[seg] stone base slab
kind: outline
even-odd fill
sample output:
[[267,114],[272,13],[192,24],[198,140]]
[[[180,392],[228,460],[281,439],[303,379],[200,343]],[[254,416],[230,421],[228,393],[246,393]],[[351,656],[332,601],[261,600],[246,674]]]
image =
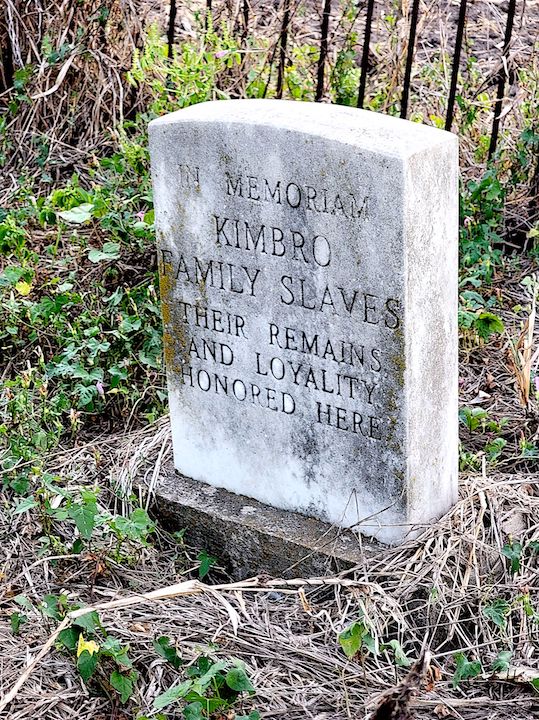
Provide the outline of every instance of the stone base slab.
[[216,558],[236,580],[266,573],[275,577],[302,577],[332,574],[363,564],[367,556],[380,549],[378,545],[366,542],[352,532],[297,513],[274,508],[252,499],[190,479],[180,474],[170,464],[163,469],[155,489],[154,509],[158,520],[169,530],[186,529],[186,543],[205,550]]

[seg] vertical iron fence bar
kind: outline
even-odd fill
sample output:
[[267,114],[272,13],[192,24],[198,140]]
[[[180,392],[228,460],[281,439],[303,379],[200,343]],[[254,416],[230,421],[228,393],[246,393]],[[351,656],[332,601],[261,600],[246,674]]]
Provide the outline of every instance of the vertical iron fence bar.
[[402,96],[400,117],[405,119],[407,115],[408,104],[411,76],[412,67],[415,44],[419,7],[419,0],[413,0],[412,12],[409,35],[407,53],[405,73],[403,92]]
[[374,0],[368,0],[366,20],[361,63],[361,73],[358,93],[357,108],[363,108],[367,74],[369,61],[369,53],[370,43],[372,24],[374,4]]
[[501,60],[501,66],[498,77],[497,91],[492,130],[488,154],[488,159],[491,159],[496,149],[498,137],[505,87],[506,78],[505,69],[507,65],[507,60],[509,56],[509,51],[516,7],[516,0],[509,0],[506,28]]
[[317,72],[317,83],[315,97],[315,102],[320,102],[323,95],[325,66],[328,48],[328,41],[329,23],[331,8],[331,0],[324,0],[324,5],[322,18],[321,31],[320,53],[319,58]]
[[8,26],[7,10],[5,7],[0,12],[0,92],[4,92],[13,86],[15,69],[14,65],[13,50],[10,36]]
[[454,109],[456,94],[458,75],[465,23],[467,0],[461,0],[458,20],[458,24],[454,52],[452,72],[445,127],[445,131],[450,131],[454,117]]
[[278,42],[275,42],[273,47],[269,61],[268,77],[265,86],[262,98],[266,98],[268,90],[270,86],[272,77],[273,69],[274,64],[278,46]]
[[286,60],[286,55],[288,36],[288,28],[290,17],[290,0],[284,0],[283,17],[279,43],[279,54],[280,52],[277,81],[276,97],[281,100],[283,93],[284,75]]
[[243,22],[242,41],[244,45],[248,36],[249,28],[249,0],[243,0]]
[[170,7],[168,28],[167,37],[167,57],[172,59],[174,41],[175,37],[175,24],[177,11],[176,0],[170,0]]
[[6,32],[6,46],[2,50],[0,59],[2,62],[2,73],[0,73],[0,93],[13,87],[14,77],[14,67],[11,41],[9,36]]

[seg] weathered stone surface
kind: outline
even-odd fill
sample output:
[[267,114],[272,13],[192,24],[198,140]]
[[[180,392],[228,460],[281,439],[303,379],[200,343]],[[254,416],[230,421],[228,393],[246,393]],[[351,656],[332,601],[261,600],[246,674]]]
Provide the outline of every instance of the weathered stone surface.
[[319,576],[336,573],[364,563],[373,554],[380,551],[380,546],[364,543],[360,546],[354,533],[296,513],[277,509],[241,495],[184,477],[169,466],[161,472],[155,491],[155,509],[164,525],[173,530],[186,529],[186,542],[195,547],[204,549],[218,558],[219,562],[237,580],[265,573],[275,577],[296,577]]
[[457,494],[457,142],[453,135],[431,128],[351,108],[280,101],[229,101],[197,105],[151,122],[150,137],[175,467],[191,478],[344,527],[353,527],[386,542],[400,541],[415,523],[427,523],[451,506]]

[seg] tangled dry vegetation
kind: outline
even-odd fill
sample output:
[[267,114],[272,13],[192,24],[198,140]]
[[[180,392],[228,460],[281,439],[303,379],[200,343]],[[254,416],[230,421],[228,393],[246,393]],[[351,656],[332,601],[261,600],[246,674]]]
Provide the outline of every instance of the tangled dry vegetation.
[[[34,513],[13,513],[7,493],[1,505],[0,717],[6,720],[88,718],[99,720],[153,716],[152,701],[178,679],[177,671],[155,651],[153,640],[167,635],[188,664],[204,653],[214,658],[242,658],[257,694],[244,701],[244,712],[256,707],[264,718],[393,718],[523,719],[539,714],[537,658],[539,653],[539,485],[536,455],[522,451],[539,444],[538,401],[529,385],[531,365],[536,369],[538,340],[533,304],[524,294],[521,282],[536,273],[536,261],[516,256],[500,262],[490,288],[506,330],[488,342],[462,343],[461,404],[483,409],[499,428],[463,429],[463,440],[478,472],[463,474],[460,503],[438,523],[399,548],[379,550],[357,567],[336,577],[287,580],[258,578],[231,585],[225,568],[213,568],[210,586],[193,579],[199,567],[194,549],[158,529],[154,544],[140,547],[125,561],[115,561],[109,547],[92,540],[82,553],[41,552],[37,541],[46,531]],[[166,23],[167,10],[161,3],[79,2],[26,3],[6,0],[0,13],[0,41],[8,31],[16,63],[39,68],[23,91],[32,101],[23,101],[5,129],[11,143],[2,175],[2,198],[8,198],[26,175],[48,190],[78,171],[83,187],[90,187],[88,168],[95,152],[106,155],[117,143],[120,123],[144,108],[151,91],[145,86],[125,82],[147,18]],[[135,407],[88,428],[45,459],[48,471],[61,477],[74,497],[82,487],[100,486],[100,503],[126,516],[134,478],[142,479],[141,506],[149,502],[161,466],[171,454],[168,419],[135,431]],[[57,623],[37,609],[44,597],[64,594],[71,604],[99,605],[101,622],[108,633],[127,645],[139,676],[132,699],[124,707],[115,694],[83,682],[72,657],[55,642]],[[471,127],[457,112],[457,126],[462,129],[464,178],[479,178],[486,166],[485,144],[492,118],[492,95],[505,11],[500,2],[471,2],[463,65],[470,110],[477,110]],[[412,112],[443,118],[457,5],[438,1],[422,3]],[[395,5],[377,2],[368,98],[376,109],[390,111],[400,99],[410,3],[398,2],[393,33],[382,11]],[[529,0],[517,20],[511,58],[512,68],[525,68],[525,84],[511,71],[502,141],[508,158],[514,155],[528,100],[537,103],[537,0]],[[249,32],[267,42],[246,49],[242,64],[221,73],[216,91],[242,97],[250,69],[275,79],[282,6],[251,3]],[[312,99],[315,56],[307,49],[318,41],[321,3],[291,3],[288,77],[291,88],[301,87],[301,99]],[[512,250],[510,233],[526,233],[538,219],[538,174],[519,178],[506,208],[505,249]],[[406,680],[407,669],[396,662],[393,640],[410,660],[431,666],[413,680],[418,690],[397,716],[380,707],[384,694]],[[78,263],[86,262],[84,292],[100,280],[101,267],[87,262],[86,245],[101,245],[106,238],[97,222],[79,228],[79,237],[88,241],[77,249],[66,230],[62,242]],[[348,659],[338,637],[355,623],[363,623],[375,643]],[[203,3],[177,3],[176,40],[196,40],[196,15]],[[118,266],[118,286],[136,282],[154,259],[148,248]],[[345,44],[353,29],[362,38],[365,3],[347,4],[358,11],[353,25],[332,16],[329,37]],[[12,616],[22,595],[33,603],[26,620],[14,634]],[[8,358],[2,377],[15,376],[31,355],[25,347],[17,357]],[[33,232],[34,252],[44,254],[55,227]],[[216,21],[232,13],[241,32],[241,4],[216,6]],[[489,441],[506,441],[505,457],[496,465],[488,453]],[[17,90],[2,89],[0,103],[17,102]],[[357,70],[360,44],[351,48]],[[167,717],[183,717],[177,705]],[[100,433],[106,422],[117,431]],[[261,50],[267,59],[255,62]]]
[[[30,98],[14,116],[5,129],[12,139],[8,161],[3,170],[4,178],[2,184],[6,195],[16,190],[20,176],[45,168],[51,183],[56,183],[81,167],[96,150],[114,142],[114,131],[137,105],[139,99],[133,89],[125,81],[125,75],[131,66],[133,49],[142,42],[143,13],[135,3],[109,0],[100,3],[60,1],[47,3],[29,3],[6,0],[0,13],[0,48],[11,48],[12,66],[4,65],[0,74],[0,106],[13,102],[24,84],[24,93]],[[21,74],[14,90],[5,87],[16,70]],[[24,68],[37,67],[28,84],[24,83]]]
[[[539,554],[528,551],[539,538],[539,481],[535,475],[518,474],[490,476],[486,473],[463,478],[460,502],[441,521],[398,549],[382,550],[355,568],[336,577],[285,580],[258,578],[228,585],[222,572],[213,576],[221,584],[205,585],[196,580],[182,582],[189,567],[189,548],[172,546],[163,535],[155,548],[146,548],[132,567],[112,564],[99,568],[99,549],[79,557],[38,557],[32,539],[36,532],[25,515],[2,523],[4,601],[21,592],[36,601],[67,588],[70,601],[98,607],[105,630],[127,644],[140,675],[133,703],[143,713],[150,713],[154,698],[173,683],[176,673],[153,649],[152,640],[166,634],[188,663],[205,651],[215,658],[234,657],[244,660],[257,693],[245,703],[268,718],[363,718],[374,712],[384,692],[398,685],[407,674],[386,651],[375,654],[366,650],[349,660],[340,648],[337,636],[354,622],[364,618],[380,645],[396,639],[409,659],[416,660],[427,645],[433,658],[409,705],[417,718],[478,718],[527,720],[539,711],[539,698],[529,683],[537,674],[539,631],[536,608],[539,603]],[[1,680],[4,697],[21,678],[25,680],[9,704],[2,700],[0,718],[128,718],[108,697],[95,696],[81,680],[70,658],[49,642],[55,631],[36,611],[17,637],[11,633],[6,612],[1,622]],[[55,466],[66,477],[86,479],[89,472],[103,484],[113,478],[151,477],[171,452],[168,421],[164,419],[155,426],[120,437],[111,437],[56,455]],[[476,676],[454,688],[456,652],[482,664]],[[519,538],[523,549],[516,567],[503,550],[514,536]],[[506,668],[496,670],[495,661],[504,647],[514,649]],[[168,717],[181,717],[179,710]]]

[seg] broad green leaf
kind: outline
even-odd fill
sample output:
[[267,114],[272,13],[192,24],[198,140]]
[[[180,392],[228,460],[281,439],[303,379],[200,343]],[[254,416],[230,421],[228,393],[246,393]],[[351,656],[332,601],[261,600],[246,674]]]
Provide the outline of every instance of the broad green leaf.
[[452,681],[453,687],[456,688],[464,681],[478,676],[482,671],[482,667],[480,661],[469,661],[464,653],[460,652],[454,655],[456,666],[455,672]]
[[214,677],[227,668],[229,665],[229,661],[219,661],[212,664],[204,674],[193,683],[193,690],[201,695],[203,695],[206,688],[210,683]]
[[203,720],[204,716],[202,713],[203,707],[202,703],[198,702],[193,702],[195,703],[191,703],[184,708],[183,713],[185,720]]
[[498,627],[503,630],[506,626],[507,622],[506,617],[510,612],[511,608],[508,602],[502,599],[498,598],[491,604],[483,608],[483,612],[484,616],[491,620]]
[[57,620],[60,620],[61,618],[59,607],[59,599],[56,595],[49,594],[44,596],[43,600],[39,607],[40,611],[47,617]]
[[244,669],[240,667],[235,667],[228,671],[225,680],[228,687],[237,692],[254,692],[255,690]]
[[379,652],[376,639],[368,630],[363,636],[362,645],[370,652],[376,656]]
[[92,633],[96,631],[100,626],[100,621],[98,613],[95,610],[86,614],[82,615],[74,620],[74,625],[81,628],[85,629],[87,632]]
[[105,242],[101,250],[95,248],[89,249],[88,258],[92,263],[98,263],[104,261],[110,261],[118,259],[120,255],[120,244],[112,242]]
[[487,413],[483,408],[477,407],[463,407],[459,412],[459,420],[468,427],[468,429],[472,432],[478,428],[487,418]]
[[80,633],[80,631],[73,627],[67,628],[59,633],[58,640],[64,647],[72,652],[75,652],[77,645]]
[[20,630],[21,625],[27,622],[27,615],[14,611],[10,616],[10,624],[11,630],[14,635],[18,635]]
[[9,286],[14,286],[26,273],[27,275],[28,270],[20,266],[12,265],[6,267],[0,275],[0,287]]
[[514,574],[518,573],[520,569],[520,562],[522,551],[522,545],[517,542],[513,542],[504,545],[501,552],[504,556],[510,560],[511,564],[511,572]]
[[345,630],[339,635],[339,642],[343,650],[348,658],[352,658],[360,652],[363,642],[364,637],[367,631],[364,625],[359,622],[354,622]]
[[501,333],[504,331],[504,325],[501,319],[496,315],[488,311],[482,311],[476,319],[474,324],[478,334],[482,339],[487,340],[489,339],[491,335]]
[[134,674],[132,673],[128,676],[124,675],[117,671],[114,671],[110,674],[109,681],[111,685],[120,695],[120,699],[122,703],[126,703],[129,698],[133,695],[134,687]]
[[38,503],[35,501],[33,496],[29,496],[18,503],[15,508],[14,513],[15,515],[23,513],[28,511],[38,506]]
[[57,212],[57,216],[68,222],[76,224],[81,224],[86,222],[92,218],[92,210],[94,209],[94,205],[90,203],[84,203],[69,210]]
[[484,447],[488,455],[488,459],[492,462],[498,459],[508,442],[504,439],[499,437],[494,439]]
[[134,527],[143,533],[147,533],[149,528],[153,529],[155,525],[151,520],[148,515],[147,511],[142,508],[137,508],[131,513],[129,518]]
[[84,681],[88,681],[96,669],[100,654],[96,653],[91,654],[85,649],[77,659],[77,668]]
[[170,638],[166,636],[162,636],[153,641],[153,647],[158,654],[169,662],[177,669],[183,664],[183,662],[176,649],[171,643]]
[[123,319],[118,326],[118,330],[123,334],[128,334],[134,331],[138,331],[140,329],[142,322],[141,318],[136,316],[131,316]]
[[12,599],[19,605],[28,611],[33,611],[34,607],[31,601],[23,594],[19,594]]
[[384,647],[388,647],[393,650],[395,659],[395,663],[400,667],[409,667],[411,664],[411,662],[405,653],[402,647],[399,642],[395,638],[387,643]]
[[155,698],[153,704],[153,709],[160,710],[182,698],[188,693],[192,686],[192,680],[187,680],[179,685],[171,687],[171,688]]
[[512,655],[512,651],[501,651],[494,660],[492,664],[492,668],[493,672],[504,672],[508,670],[510,662]]
[[97,513],[97,506],[95,502],[86,502],[88,503],[73,504],[68,508],[69,517],[74,521],[81,536],[84,540],[90,540],[95,526],[95,521]]
[[129,669],[133,667],[133,664],[127,653],[128,653],[128,647],[123,647],[120,652],[114,653],[110,653],[114,658],[118,666],[119,666],[123,669]]
[[199,579],[203,579],[208,573],[212,566],[217,562],[216,558],[210,556],[204,549],[198,554],[198,559],[200,563],[199,572]]

